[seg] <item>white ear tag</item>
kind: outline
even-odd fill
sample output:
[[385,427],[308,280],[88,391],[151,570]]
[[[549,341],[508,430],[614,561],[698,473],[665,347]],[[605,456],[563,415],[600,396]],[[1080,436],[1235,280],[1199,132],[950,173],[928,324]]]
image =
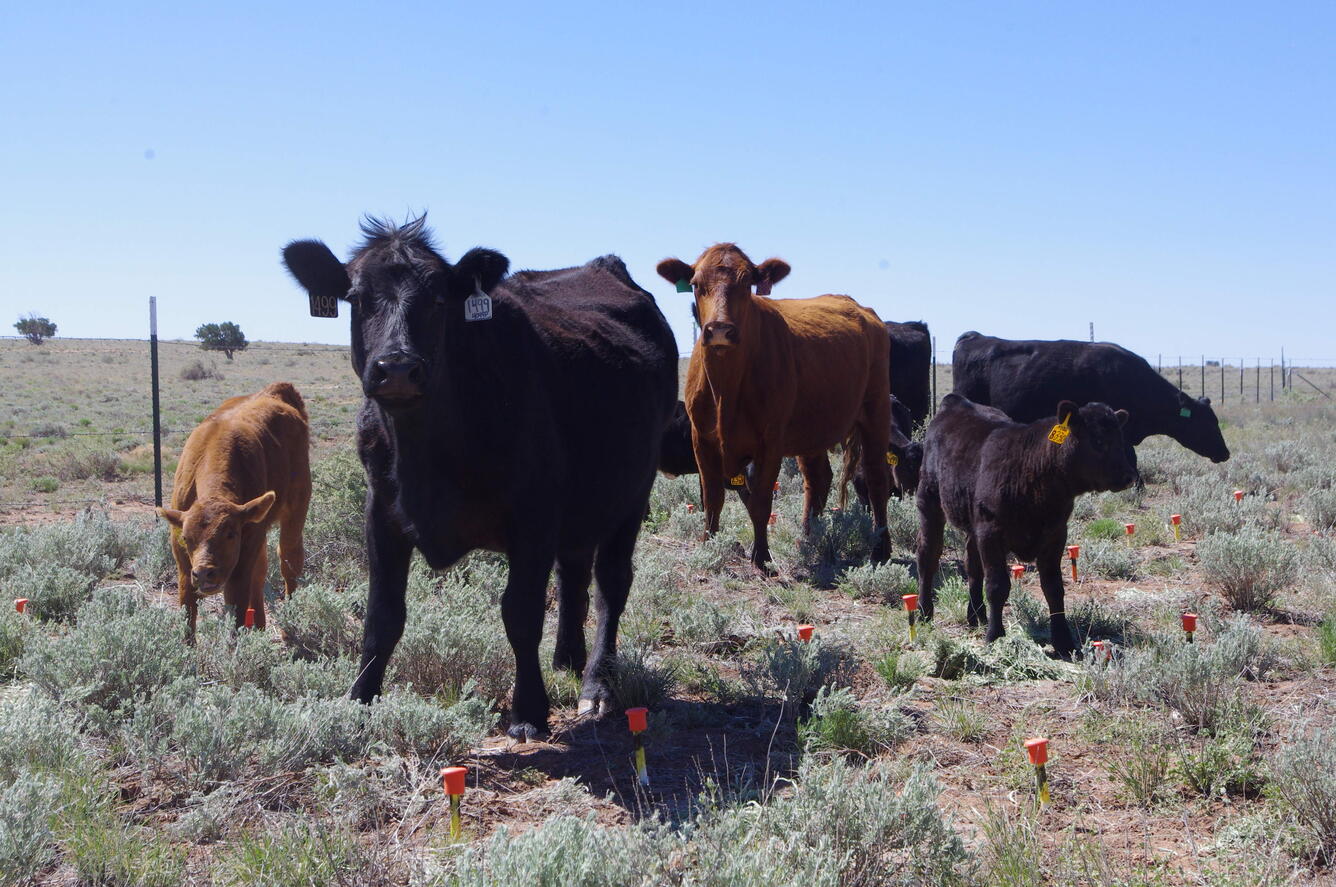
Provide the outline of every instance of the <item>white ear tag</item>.
[[475,277],[475,293],[465,300],[465,320],[469,322],[475,321],[488,320],[492,319],[492,300],[488,295],[481,291],[480,282]]

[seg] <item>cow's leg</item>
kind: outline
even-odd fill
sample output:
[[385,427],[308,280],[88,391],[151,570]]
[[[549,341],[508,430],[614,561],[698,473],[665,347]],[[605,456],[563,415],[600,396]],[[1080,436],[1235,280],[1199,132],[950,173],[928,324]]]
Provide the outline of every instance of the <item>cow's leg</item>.
[[718,532],[721,513],[725,498],[725,481],[721,454],[716,446],[711,446],[704,440],[697,445],[695,452],[698,465],[702,507],[705,513],[706,533],[711,536]]
[[572,554],[566,554],[558,557],[556,566],[558,611],[556,640],[552,663],[554,668],[583,673],[587,662],[587,654],[584,630],[589,604],[589,587],[594,554],[592,549]]
[[[223,592],[224,603],[232,608],[235,627],[241,629],[244,625],[244,617],[246,608],[252,605],[252,594],[256,581],[257,571],[265,557],[265,532],[251,524],[242,529],[236,564],[224,585]],[[263,582],[263,574],[259,574],[261,586]]]
[[406,619],[405,599],[408,571],[413,547],[411,541],[403,535],[373,491],[368,491],[366,510],[366,538],[369,568],[369,588],[364,630],[363,648],[359,672],[350,695],[354,699],[368,704],[381,693],[383,679],[388,661],[402,635]]
[[798,465],[804,480],[804,493],[803,532],[805,536],[810,535],[813,518],[821,514],[826,505],[833,480],[833,474],[827,454],[823,451],[818,454],[798,457]]
[[511,725],[508,732],[511,737],[525,741],[547,734],[549,703],[539,662],[539,650],[544,618],[546,586],[554,558],[552,551],[541,552],[527,548],[520,551],[511,550],[509,561],[509,578],[502,597],[501,610],[505,630],[515,659],[516,677],[511,706]]
[[1075,648],[1069,626],[1065,614],[1065,595],[1062,574],[1062,549],[1060,545],[1041,550],[1036,560],[1041,586],[1050,612],[1050,635],[1056,654],[1065,657],[1070,657]]
[[178,571],[178,596],[179,602],[186,612],[187,624],[187,640],[192,643],[196,633],[198,601],[194,593],[191,575],[191,567],[189,555],[178,531],[174,529],[171,533],[170,546]]
[[242,614],[244,626],[244,607],[254,608],[255,613],[254,628],[263,630],[266,626],[264,599],[264,589],[267,576],[267,543],[263,532],[258,546],[251,578],[247,603],[243,607]]
[[[887,505],[890,487],[890,467],[886,460],[889,425],[889,404],[884,404],[881,409],[882,419],[878,421],[875,411],[871,421],[861,429],[862,463],[864,476],[867,486],[869,502],[873,513],[874,524],[871,557],[872,563],[883,563],[890,558],[890,542],[887,521]],[[873,424],[881,420],[881,425]]]
[[966,538],[966,573],[969,595],[967,620],[970,627],[977,627],[987,622],[987,613],[984,602],[984,571],[976,540],[972,534]]
[[1135,488],[1139,491],[1144,491],[1145,486],[1144,480],[1139,470],[1136,451],[1134,446],[1130,443],[1126,445],[1126,454],[1128,462],[1133,471],[1135,478]]
[[768,523],[773,501],[773,484],[777,479],[781,460],[780,456],[762,452],[753,459],[755,470],[754,483],[749,492],[748,510],[752,521],[754,532],[754,543],[751,561],[758,570],[766,571],[771,558],[768,543]]
[[633,577],[632,556],[640,525],[640,521],[627,521],[600,545],[595,563],[598,593],[596,600],[597,626],[592,657],[585,670],[579,706],[580,711],[607,712],[611,706],[610,673],[616,652],[616,643],[620,620],[626,604]]
[[916,556],[918,579],[919,606],[924,620],[931,620],[934,614],[935,596],[934,580],[939,568],[944,539],[945,517],[935,486],[924,483],[917,492],[916,503],[919,514],[919,529]]
[[981,563],[988,600],[988,625],[985,636],[986,642],[991,642],[1006,634],[1003,622],[1003,609],[1008,599],[1010,590],[1010,579],[1005,542],[999,533],[985,530],[974,537]]
[[278,551],[280,563],[280,569],[284,582],[284,596],[290,599],[296,588],[296,583],[304,568],[304,553],[303,534],[306,515],[306,509],[304,505],[285,514],[280,524],[279,544]]

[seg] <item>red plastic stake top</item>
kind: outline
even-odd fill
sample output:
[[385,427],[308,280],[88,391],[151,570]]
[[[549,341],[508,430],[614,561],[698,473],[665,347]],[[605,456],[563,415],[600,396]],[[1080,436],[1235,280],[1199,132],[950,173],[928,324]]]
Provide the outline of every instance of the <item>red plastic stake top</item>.
[[626,709],[629,730],[634,734],[640,733],[647,729],[647,716],[648,710],[645,706]]
[[773,485],[773,492],[777,493],[780,492],[780,485],[778,481],[775,481]]
[[797,634],[799,639],[804,642],[809,642],[813,636],[814,626],[805,624],[797,625]]
[[1170,517],[1170,523],[1176,526],[1181,524],[1182,518],[1180,514],[1172,514]]
[[1025,565],[1017,564],[1011,567],[1013,578],[1019,580],[1025,572]]
[[1244,496],[1244,490],[1233,490],[1233,496],[1236,502],[1241,502]]
[[907,611],[911,612],[918,610],[918,600],[919,596],[916,594],[906,594],[901,596]]
[[1080,550],[1080,545],[1071,545],[1067,547],[1067,554],[1070,559],[1075,560],[1079,558]]
[[771,512],[768,519],[768,526],[774,526],[777,524],[777,520],[778,516],[776,512]]
[[15,599],[14,603],[16,611],[21,614],[25,612],[25,609],[28,602],[28,598]]
[[689,503],[685,506],[688,513],[693,513],[696,511],[696,507],[694,503]]
[[1047,744],[1048,740],[1045,738],[1032,738],[1024,742],[1024,746],[1027,752],[1031,764],[1035,766],[1040,766],[1046,764],[1047,760]]
[[1183,630],[1189,633],[1196,631],[1198,615],[1194,613],[1182,613],[1181,620]]
[[1132,536],[1135,532],[1135,523],[1128,523],[1124,525],[1127,536]]
[[445,793],[452,796],[464,794],[466,787],[467,767],[444,767],[440,772],[442,777]]

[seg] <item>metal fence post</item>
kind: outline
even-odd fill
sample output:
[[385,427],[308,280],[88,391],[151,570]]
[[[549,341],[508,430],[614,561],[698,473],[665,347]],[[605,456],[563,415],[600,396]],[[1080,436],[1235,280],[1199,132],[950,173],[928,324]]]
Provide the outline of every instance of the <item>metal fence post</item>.
[[156,297],[150,296],[150,344],[153,430],[154,462],[155,502],[157,508],[163,505],[162,490],[162,457],[161,446],[159,366],[156,315]]

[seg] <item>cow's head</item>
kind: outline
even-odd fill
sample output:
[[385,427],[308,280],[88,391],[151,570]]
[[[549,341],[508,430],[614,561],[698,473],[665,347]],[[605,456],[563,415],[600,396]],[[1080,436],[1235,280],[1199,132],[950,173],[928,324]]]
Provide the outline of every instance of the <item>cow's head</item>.
[[507,273],[509,261],[496,251],[474,248],[452,266],[434,248],[422,217],[400,226],[370,218],[361,225],[366,239],[344,266],[322,241],[295,241],[283,249],[284,265],[311,295],[332,296],[350,302],[352,317],[351,349],[354,367],[361,380],[365,396],[394,412],[421,406],[431,386],[427,383],[441,368],[447,324],[464,324],[465,300],[476,294],[488,294]]
[[241,533],[246,524],[260,523],[266,519],[277,496],[271,491],[240,505],[218,498],[201,499],[184,511],[159,507],[158,514],[178,531],[190,559],[192,583],[199,597],[218,593],[232,574],[238,559]]
[[1078,408],[1072,401],[1063,400],[1058,404],[1057,417],[1059,424],[1066,423],[1070,433],[1066,441],[1058,446],[1063,459],[1062,465],[1069,483],[1079,492],[1114,491],[1125,489],[1134,483],[1137,475],[1127,457],[1127,447],[1122,430],[1129,417],[1127,410],[1115,410],[1103,403],[1090,403]]
[[917,491],[923,459],[923,443],[916,441],[911,441],[901,447],[892,443],[891,450],[897,457],[897,464],[892,467],[892,474],[895,484],[903,493],[911,495]]
[[1229,460],[1230,452],[1223,438],[1218,419],[1208,397],[1194,399],[1180,389],[1177,393],[1177,417],[1173,420],[1175,424],[1172,437],[1193,451],[1217,463]]
[[765,295],[790,273],[791,267],[781,259],[771,258],[757,266],[733,243],[720,243],[708,248],[692,266],[673,257],[658,263],[657,272],[672,284],[687,283],[694,289],[697,319],[701,326],[701,343],[710,348],[725,348],[740,344],[745,333],[754,285],[758,295]]

